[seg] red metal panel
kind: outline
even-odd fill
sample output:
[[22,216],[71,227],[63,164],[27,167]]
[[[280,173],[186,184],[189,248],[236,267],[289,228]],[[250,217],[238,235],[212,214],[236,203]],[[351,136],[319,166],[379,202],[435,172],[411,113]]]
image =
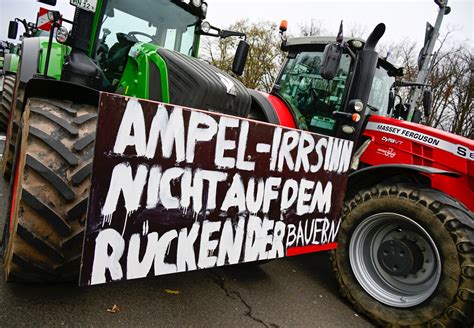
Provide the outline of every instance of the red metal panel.
[[454,178],[438,175],[431,175],[433,188],[440,190],[459,200],[473,211],[474,209],[474,155],[474,141],[422,125],[390,118],[378,116],[371,116],[363,135],[373,140],[361,158],[361,162],[370,166],[385,164],[410,164],[426,166],[459,173],[462,178]]
[[285,127],[292,128],[296,128],[296,125],[293,117],[289,109],[283,101],[277,97],[273,95],[269,94],[268,99],[272,104],[279,118],[280,124]]

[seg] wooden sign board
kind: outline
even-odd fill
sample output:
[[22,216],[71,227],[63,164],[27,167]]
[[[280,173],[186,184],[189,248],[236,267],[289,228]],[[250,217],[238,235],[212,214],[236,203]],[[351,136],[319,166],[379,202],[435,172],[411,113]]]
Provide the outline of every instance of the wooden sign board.
[[215,267],[232,264],[278,258],[335,248],[353,143],[349,141],[214,113],[102,93],[101,98],[85,239],[83,250],[80,285],[91,285]]

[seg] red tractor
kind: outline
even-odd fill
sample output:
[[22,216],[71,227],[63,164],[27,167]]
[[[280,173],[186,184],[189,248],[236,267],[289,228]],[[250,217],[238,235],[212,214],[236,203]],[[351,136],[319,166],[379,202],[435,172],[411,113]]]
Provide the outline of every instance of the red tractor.
[[[332,258],[333,267],[343,295],[360,311],[379,324],[453,326],[462,326],[474,320],[474,167],[474,141],[419,124],[421,112],[416,110],[408,122],[409,104],[395,103],[394,89],[404,86],[419,86],[423,84],[395,81],[404,72],[382,58],[374,59],[374,37],[380,25],[366,41],[358,39],[343,39],[341,32],[335,45],[334,38],[310,37],[283,39],[282,49],[287,52],[287,58],[270,94],[253,92],[254,105],[250,114],[253,118],[285,126],[333,136],[353,135],[357,145],[353,160],[337,247]],[[429,110],[429,91],[425,95],[425,110]],[[371,73],[368,64],[372,59],[376,62]]]
[[[146,3],[171,10],[168,16],[187,17],[194,23],[157,16],[146,6],[138,6],[130,1],[106,2],[105,7],[90,8],[90,2],[74,2],[77,7],[72,31],[67,39],[73,49],[62,71],[61,80],[31,79],[26,88],[22,124],[11,187],[10,217],[5,226],[4,244],[6,277],[31,281],[48,281],[77,275],[89,198],[91,169],[96,131],[105,131],[104,126],[97,128],[96,122],[100,91],[114,91],[118,98],[137,97],[183,106],[208,109],[236,116],[250,117],[285,126],[305,130],[356,142],[342,223],[334,231],[339,230],[333,263],[343,294],[357,309],[379,324],[407,326],[469,325],[474,311],[474,196],[474,142],[400,119],[405,116],[416,118],[420,115],[405,115],[403,104],[394,105],[390,91],[401,71],[378,56],[374,48],[386,29],[380,23],[365,42],[358,39],[344,40],[341,32],[337,39],[309,37],[286,40],[283,45],[288,57],[271,93],[265,94],[245,89],[237,80],[186,56],[190,51],[196,56],[200,32],[205,32],[203,19],[208,5],[199,1],[151,1]],[[144,34],[150,43],[139,42],[136,36],[145,33],[126,29],[135,25],[115,25],[117,41],[108,51],[108,60],[99,67],[97,63],[99,44],[106,44],[98,26],[107,17],[119,19],[123,11],[131,13],[130,18],[142,17],[145,25],[154,29],[153,35]],[[327,141],[309,148],[304,142],[289,142],[284,149],[288,152],[314,152],[338,153],[334,148],[344,146]],[[179,23],[179,30],[189,34],[190,38],[175,38],[168,51],[159,41],[169,33],[161,29],[160,18],[171,24]]]

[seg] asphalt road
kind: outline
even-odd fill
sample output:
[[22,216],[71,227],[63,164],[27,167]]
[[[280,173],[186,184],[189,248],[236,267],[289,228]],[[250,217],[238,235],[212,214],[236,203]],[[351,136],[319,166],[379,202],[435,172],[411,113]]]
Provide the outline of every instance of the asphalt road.
[[[3,270],[0,270],[0,327],[14,327],[18,326],[39,327],[73,326],[90,327],[128,326],[133,327],[317,327],[368,327],[372,326],[367,320],[359,315],[338,296],[336,283],[332,275],[327,252],[277,260],[260,266],[252,265],[236,266],[178,274],[142,280],[85,288],[80,288],[73,284],[38,285],[4,283]],[[0,177],[0,207],[2,215],[2,227],[6,210],[8,187]],[[0,139],[0,150],[4,147]],[[111,310],[116,305],[115,311]]]

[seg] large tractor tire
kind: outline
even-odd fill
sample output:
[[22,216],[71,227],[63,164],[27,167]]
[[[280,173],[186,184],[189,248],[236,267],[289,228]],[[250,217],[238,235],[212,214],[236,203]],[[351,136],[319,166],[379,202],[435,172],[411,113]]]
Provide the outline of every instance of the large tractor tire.
[[6,133],[7,129],[10,116],[10,112],[13,100],[15,85],[16,75],[5,75],[4,77],[1,103],[0,112],[0,132]]
[[63,100],[29,99],[23,115],[15,155],[15,176],[12,183],[10,218],[7,223],[4,245],[4,265],[6,280],[35,281],[35,282],[71,280],[78,276],[88,197],[97,117],[97,108],[87,105],[77,105]]
[[379,325],[395,327],[403,326],[456,327],[471,327],[474,320],[474,219],[472,213],[447,195],[432,189],[421,188],[411,184],[400,183],[389,185],[381,184],[359,192],[346,201],[341,225],[338,237],[338,247],[332,258],[334,270],[343,295],[353,304],[357,311],[363,313]]

